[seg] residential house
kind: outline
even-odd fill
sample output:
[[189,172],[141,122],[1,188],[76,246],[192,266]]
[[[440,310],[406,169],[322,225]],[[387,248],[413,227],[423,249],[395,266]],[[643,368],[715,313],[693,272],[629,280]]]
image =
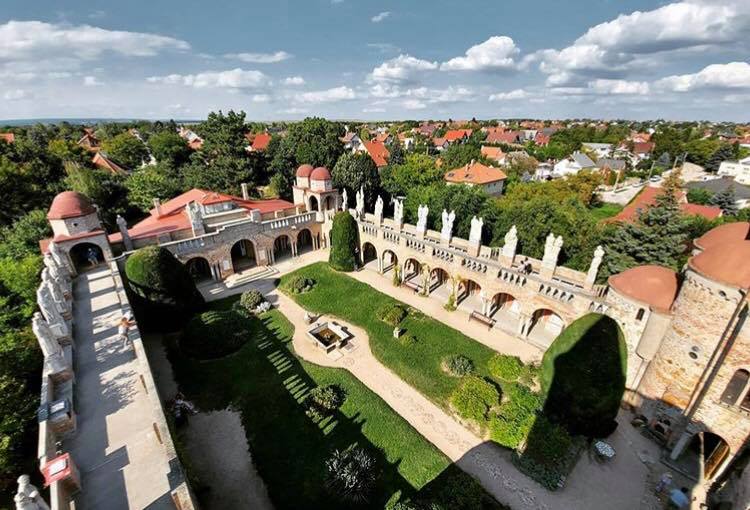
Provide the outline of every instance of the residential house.
[[113,174],[126,175],[129,173],[126,169],[119,165],[108,157],[106,153],[101,150],[97,151],[92,159],[92,163],[98,168],[105,171],[109,172]]
[[84,128],[84,135],[78,140],[77,144],[85,149],[93,152],[98,151],[100,146],[99,141],[95,136],[93,128]]
[[533,177],[534,180],[551,180],[554,176],[554,168],[552,164],[547,162],[542,162],[538,164]]
[[14,143],[15,139],[15,134],[13,133],[0,133],[0,140],[2,140],[7,143],[10,144]]
[[494,132],[490,132],[485,140],[486,143],[493,143],[516,144],[521,144],[521,133],[517,131],[505,131],[501,132],[495,131]]
[[360,137],[356,132],[346,132],[344,136],[339,138],[344,145],[345,150],[353,152],[359,152],[365,150]]
[[481,155],[485,157],[494,161],[500,165],[504,165],[506,161],[506,155],[500,147],[482,146],[481,149]]
[[633,142],[633,150],[632,152],[638,161],[650,158],[655,146],[654,142],[647,141],[645,142]]
[[[635,222],[639,214],[655,204],[657,197],[664,192],[663,188],[657,187],[646,186],[638,195],[615,216],[609,219],[609,221],[616,222]],[[678,194],[678,200],[681,212],[686,215],[700,216],[709,220],[712,220],[722,216],[722,210],[718,207],[693,204],[687,203],[686,192],[680,191]]]
[[504,183],[507,178],[506,174],[500,169],[492,166],[487,166],[474,161],[462,167],[448,171],[443,177],[448,185],[462,184],[473,187],[479,187],[484,190],[487,194],[496,196],[502,194]]
[[533,142],[538,146],[546,146],[550,143],[551,135],[546,134],[542,131],[538,131],[535,136]]
[[416,132],[426,137],[432,137],[435,131],[440,128],[440,125],[435,123],[425,123],[416,128],[415,127]]
[[187,141],[189,147],[193,150],[198,150],[202,148],[203,143],[203,139],[199,137],[196,133],[189,129],[181,126],[178,130],[178,135],[182,138]]
[[721,193],[732,187],[736,199],[735,204],[738,209],[747,208],[750,204],[750,186],[741,183],[732,177],[727,176],[720,178],[711,179],[704,181],[697,181],[686,183],[686,189],[700,189],[708,191],[714,194]]
[[367,141],[363,143],[365,149],[372,159],[378,169],[379,170],[388,165],[389,152],[384,143],[376,141]]
[[575,174],[582,170],[593,170],[597,168],[595,162],[588,156],[582,152],[577,151],[568,157],[561,160],[554,165],[553,177],[562,177]]
[[594,154],[598,158],[611,157],[613,149],[613,144],[603,143],[582,143],[582,148]]
[[471,135],[473,131],[470,129],[456,129],[452,130],[448,130],[445,134],[444,138],[450,143],[462,143],[466,141]]
[[393,138],[388,132],[384,132],[376,135],[373,139],[373,141],[378,142],[382,144],[389,144],[392,142]]
[[256,134],[247,139],[250,141],[250,145],[248,148],[248,152],[261,152],[267,149],[272,137],[270,133],[265,132],[263,133]]
[[446,149],[450,146],[450,142],[444,137],[437,137],[432,139],[433,144],[438,152],[440,152]]
[[405,151],[410,151],[413,147],[415,142],[414,138],[409,136],[405,133],[398,133],[398,139]]
[[733,177],[736,182],[745,185],[750,185],[750,157],[749,157],[739,161],[723,161],[720,165],[718,171],[718,176],[728,176]]

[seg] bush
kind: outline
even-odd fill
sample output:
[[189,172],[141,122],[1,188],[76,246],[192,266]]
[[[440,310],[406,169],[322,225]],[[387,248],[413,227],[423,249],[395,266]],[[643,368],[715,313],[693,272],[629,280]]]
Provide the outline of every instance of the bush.
[[444,304],[443,308],[447,311],[455,311],[456,309],[456,299],[454,294],[451,294],[448,299],[448,301]]
[[289,289],[292,293],[297,294],[303,293],[312,290],[316,282],[312,279],[297,275],[290,280],[288,284]]
[[501,445],[510,448],[516,448],[525,441],[536,421],[542,405],[541,397],[524,386],[515,384],[505,387],[507,401],[501,404],[497,411],[490,419],[490,435],[492,440]]
[[212,359],[225,356],[239,350],[249,338],[252,319],[234,310],[226,311],[208,311],[193,317],[188,323],[181,338],[180,345],[184,352],[190,356],[199,359]]
[[353,445],[344,450],[334,450],[326,463],[327,475],[325,483],[327,489],[332,495],[344,501],[358,504],[367,502],[374,488],[376,480],[376,462],[374,457],[368,452],[359,446]]
[[475,368],[472,360],[465,356],[461,355],[452,355],[443,360],[443,365],[446,371],[452,375],[458,377],[462,377],[473,373]]
[[390,303],[382,306],[378,309],[377,314],[378,319],[394,327],[398,326],[407,315],[407,311],[405,307],[396,303]]
[[499,404],[500,398],[500,394],[496,386],[484,379],[476,376],[467,376],[460,385],[453,393],[451,397],[451,403],[461,417],[477,421],[478,423],[483,424],[487,421],[488,414],[490,410]]
[[240,303],[246,310],[251,312],[255,310],[265,299],[261,292],[257,290],[248,290],[250,291],[243,292],[240,299]]
[[358,230],[358,226],[356,221],[348,211],[340,211],[334,217],[330,237],[331,241],[331,245],[329,257],[329,264],[334,269],[347,272],[355,270],[357,266]]
[[488,362],[488,370],[492,376],[505,381],[512,382],[517,380],[521,374],[524,366],[520,359],[514,356],[510,356],[499,354],[495,354]]
[[346,392],[341,386],[333,384],[325,386],[319,386],[310,391],[305,399],[306,413],[309,417],[316,419],[321,419],[331,414],[340,408],[343,404],[346,398]]
[[418,342],[415,336],[409,333],[405,333],[400,336],[398,340],[404,346],[409,346],[414,345]]

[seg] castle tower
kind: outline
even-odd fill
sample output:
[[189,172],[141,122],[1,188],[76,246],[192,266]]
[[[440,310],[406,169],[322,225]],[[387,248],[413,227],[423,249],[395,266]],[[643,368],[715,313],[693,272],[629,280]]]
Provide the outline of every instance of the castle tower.
[[328,169],[324,167],[313,168],[312,165],[304,164],[297,169],[296,176],[296,182],[293,188],[294,205],[303,207],[308,211],[321,211],[336,210],[339,205],[339,200],[338,191],[332,187],[332,182],[331,175]]

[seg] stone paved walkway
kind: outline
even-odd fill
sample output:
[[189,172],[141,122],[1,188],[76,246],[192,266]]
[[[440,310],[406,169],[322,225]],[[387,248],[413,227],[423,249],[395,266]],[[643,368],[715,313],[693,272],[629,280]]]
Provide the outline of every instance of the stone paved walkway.
[[168,477],[170,470],[168,458],[153,429],[152,405],[139,379],[138,362],[132,350],[118,338],[116,325],[122,315],[119,300],[109,268],[100,268],[82,274],[75,280],[74,322],[77,430],[76,435],[65,443],[66,449],[70,451],[78,466],[83,489],[76,498],[76,508],[86,510],[111,509],[174,509]]

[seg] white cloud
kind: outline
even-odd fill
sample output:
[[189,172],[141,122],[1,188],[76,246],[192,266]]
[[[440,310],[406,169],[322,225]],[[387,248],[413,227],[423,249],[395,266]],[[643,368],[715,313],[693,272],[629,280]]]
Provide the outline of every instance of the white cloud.
[[286,109],[280,111],[282,113],[295,115],[293,114],[300,114],[307,113],[309,109],[294,107]]
[[512,38],[505,36],[492,36],[487,40],[468,49],[464,56],[453,58],[441,64],[440,69],[450,71],[464,70],[471,71],[508,69],[515,66],[514,58],[519,52]]
[[272,53],[232,53],[223,55],[225,58],[236,59],[248,63],[261,63],[259,64],[277,63],[292,58],[292,55],[284,51],[279,51]]
[[5,92],[3,96],[4,100],[9,101],[15,101],[23,99],[27,97],[26,91],[19,89],[12,89],[14,90],[9,90]]
[[385,108],[379,107],[369,107],[367,108],[363,108],[362,111],[364,113],[382,113],[386,111]]
[[657,81],[656,86],[662,89],[678,92],[684,92],[702,89],[737,89],[750,88],[750,65],[746,62],[733,62],[725,64],[713,64],[706,67],[697,73],[689,74],[668,76]]
[[369,77],[372,81],[381,82],[404,82],[411,81],[421,72],[438,69],[438,63],[419,59],[406,54],[402,54],[384,62],[373,70]]
[[511,91],[507,92],[494,93],[489,96],[489,101],[496,101],[513,100],[524,99],[529,97],[529,93],[522,89],[516,89]]
[[313,104],[327,103],[355,99],[356,95],[352,88],[344,86],[340,86],[325,90],[305,92],[296,94],[294,97],[296,101],[306,103],[315,103]]
[[251,101],[254,103],[266,103],[270,102],[272,98],[269,94],[256,94],[251,97]]
[[246,89],[261,88],[270,85],[270,79],[262,72],[255,70],[244,70],[240,68],[224,71],[210,71],[194,74],[181,75],[179,74],[173,74],[165,76],[155,76],[147,78],[148,83],[159,83],[169,85],[182,85],[197,88],[215,88]]
[[391,11],[383,11],[376,15],[371,18],[372,23],[379,23],[383,21],[391,15]]
[[377,84],[370,88],[370,97],[383,99],[402,98],[410,99],[409,104],[415,105],[418,103],[431,104],[454,103],[474,100],[476,96],[473,90],[463,86],[450,86],[443,89],[429,88],[425,86],[408,89],[388,84]]
[[137,32],[108,30],[88,25],[75,26],[34,21],[10,21],[0,26],[0,60],[16,61],[49,59],[59,57],[87,60],[95,59],[107,53],[136,57],[144,57],[153,56],[164,50],[187,50],[191,47],[187,42],[170,37],[154,34]]
[[97,77],[93,76],[85,76],[83,80],[83,85],[88,87],[99,86],[103,83],[99,81]]
[[303,77],[301,76],[290,76],[292,77],[288,77],[283,80],[284,85],[297,86],[304,85],[305,81]]
[[647,82],[639,81],[632,81],[613,79],[598,79],[589,83],[589,88],[597,93],[619,95],[644,95],[649,93],[650,87]]
[[402,102],[403,107],[409,110],[419,110],[424,109],[428,106],[423,102],[416,99],[408,99]]
[[391,43],[368,43],[367,46],[369,48],[375,49],[382,53],[393,53],[401,51],[399,47]]

